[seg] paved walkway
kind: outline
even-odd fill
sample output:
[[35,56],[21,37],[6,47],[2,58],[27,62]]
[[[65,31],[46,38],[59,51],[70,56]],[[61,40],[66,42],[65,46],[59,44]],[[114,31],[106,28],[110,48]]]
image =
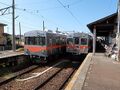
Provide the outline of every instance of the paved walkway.
[[23,51],[19,52],[13,52],[12,50],[9,50],[5,51],[0,51],[0,59],[3,59],[4,58],[16,56],[23,55],[25,53]]
[[83,90],[120,90],[120,63],[116,62],[115,61],[110,59],[110,58],[104,56],[104,54],[100,53],[98,53],[93,57],[91,62],[92,62],[87,73],[86,79],[84,83],[84,85],[82,89]]
[[89,54],[85,60],[84,61],[82,67],[79,68],[77,72],[74,76],[70,83],[65,90],[120,90],[120,62],[117,62],[113,60],[112,59],[105,56],[104,53],[96,53],[95,56],[93,56]]

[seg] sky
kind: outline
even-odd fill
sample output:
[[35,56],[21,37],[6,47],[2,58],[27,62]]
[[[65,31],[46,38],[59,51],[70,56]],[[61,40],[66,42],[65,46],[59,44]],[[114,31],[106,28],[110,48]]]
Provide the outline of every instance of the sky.
[[[15,16],[17,17],[15,20],[15,33],[16,35],[19,34],[19,22],[21,25],[21,31],[23,35],[26,32],[33,30],[42,30],[42,24],[44,20],[45,24],[45,28],[48,29],[55,31],[57,27],[59,31],[65,32],[69,32],[73,31],[78,32],[82,32],[89,33],[89,30],[86,25],[90,23],[95,21],[112,14],[116,12],[117,10],[117,4],[118,0],[15,0],[15,8],[16,6],[15,12]],[[4,23],[8,25],[5,28],[5,32],[11,34],[12,32],[12,16],[11,14],[3,15],[2,16],[0,12],[0,23]],[[0,9],[7,7],[12,5],[12,0],[0,0]],[[12,11],[11,9],[7,11]]]

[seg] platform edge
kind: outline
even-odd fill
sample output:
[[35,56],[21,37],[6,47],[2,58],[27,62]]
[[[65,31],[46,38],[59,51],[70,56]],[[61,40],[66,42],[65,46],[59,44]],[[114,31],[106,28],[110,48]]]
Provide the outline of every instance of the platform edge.
[[85,78],[87,74],[88,69],[90,65],[90,61],[92,60],[92,55],[94,54],[90,53],[89,53],[79,68],[76,72],[72,79],[69,83],[65,89],[66,90],[77,90],[77,88],[76,89],[74,88],[73,87],[79,75],[80,80],[79,87],[79,89],[78,90],[82,90],[82,89],[84,82]]

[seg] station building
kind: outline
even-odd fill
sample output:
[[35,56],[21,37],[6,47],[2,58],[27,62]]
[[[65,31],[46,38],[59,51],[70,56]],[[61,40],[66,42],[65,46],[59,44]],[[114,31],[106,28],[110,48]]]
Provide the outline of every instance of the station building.
[[6,24],[0,23],[0,51],[4,49],[6,43],[6,39],[4,35],[4,26],[6,26]]

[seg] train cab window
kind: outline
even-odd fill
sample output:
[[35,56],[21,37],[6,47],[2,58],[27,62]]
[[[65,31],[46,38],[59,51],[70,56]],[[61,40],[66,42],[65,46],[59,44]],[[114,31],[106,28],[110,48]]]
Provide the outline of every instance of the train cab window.
[[40,37],[40,41],[41,41],[40,45],[44,46],[45,44],[45,37]]
[[81,45],[87,45],[87,38],[81,38]]
[[67,38],[67,44],[69,44],[73,43],[73,38]]
[[75,37],[74,40],[75,40],[75,44],[79,44],[79,37]]
[[45,44],[45,37],[38,37],[36,38],[37,42],[36,45],[39,45],[44,46]]
[[28,45],[32,45],[31,37],[25,37],[25,44]]
[[40,45],[44,46],[45,44],[45,37],[26,37],[25,40],[25,44],[28,45]]
[[35,45],[39,45],[39,37],[35,37]]
[[35,45],[35,37],[29,37],[29,42],[28,40],[29,44],[30,45]]

